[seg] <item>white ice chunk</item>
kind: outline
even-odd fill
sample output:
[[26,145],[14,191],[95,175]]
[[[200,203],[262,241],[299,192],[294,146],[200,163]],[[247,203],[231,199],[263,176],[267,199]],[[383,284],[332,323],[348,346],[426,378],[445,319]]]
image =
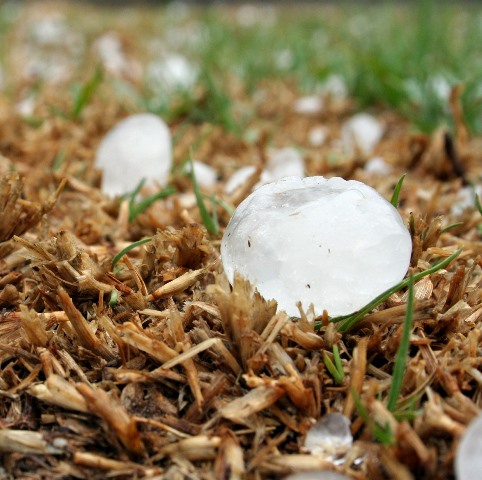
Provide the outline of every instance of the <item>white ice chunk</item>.
[[103,170],[102,191],[108,195],[112,196],[124,194],[133,191],[141,180],[145,178],[147,186],[157,183],[164,186],[167,182],[172,163],[171,135],[168,126],[158,116],[148,113],[142,113],[129,116],[120,122],[109,131],[102,141],[96,152],[95,165]]
[[357,146],[363,155],[370,155],[382,137],[384,132],[384,129],[382,125],[376,118],[369,114],[365,113],[358,113],[342,125],[342,139],[345,150],[348,154],[353,154]]
[[246,166],[238,169],[232,175],[227,181],[224,188],[224,192],[229,195],[233,193],[251,177],[256,171],[256,167],[252,166]]
[[[217,179],[217,174],[216,170],[212,167],[200,161],[194,160],[193,163],[194,170],[197,182],[201,188],[208,188],[212,186],[216,183]],[[186,166],[186,172],[189,173],[191,172],[191,163],[187,163]]]
[[65,39],[68,30],[65,18],[60,13],[57,12],[43,17],[36,20],[31,27],[31,34],[33,39],[38,45],[47,46],[56,46],[62,43]]
[[335,99],[341,100],[347,97],[348,93],[348,89],[344,79],[341,75],[333,74],[327,77],[323,83],[319,86],[318,91],[323,94],[327,96],[331,97]]
[[409,264],[411,252],[411,238],[397,210],[372,188],[358,181],[346,181],[340,178],[306,177],[289,177],[257,189],[238,206],[223,236],[221,248],[222,261],[228,278],[233,281],[235,271],[252,282],[266,299],[277,299],[279,308],[294,316],[299,315],[295,303],[300,300],[306,310],[312,302],[318,315],[325,309],[332,316],[349,314],[359,309],[377,296],[403,279]]
[[431,87],[438,98],[444,102],[448,102],[450,98],[452,87],[449,81],[445,76],[441,74],[437,74],[429,77],[428,82]]
[[482,468],[482,414],[479,414],[469,425],[462,438],[457,450],[455,458],[455,472],[457,480],[473,480],[481,478]]
[[374,175],[383,176],[389,175],[392,171],[392,167],[386,163],[383,157],[377,157],[372,158],[365,163],[364,170],[368,173],[370,173]]
[[352,477],[347,476],[338,472],[329,470],[314,470],[293,474],[288,476],[283,479],[286,480],[351,480]]
[[271,150],[266,166],[265,170],[262,172],[260,182],[257,186],[276,181],[286,177],[293,176],[304,177],[305,164],[302,156],[300,152],[294,148],[290,147]]
[[164,58],[152,61],[147,67],[147,80],[152,86],[161,85],[169,90],[174,90],[178,89],[187,90],[193,87],[198,77],[198,68],[185,57],[178,54],[169,54]]
[[305,439],[305,447],[312,455],[322,455],[329,460],[334,460],[337,456],[342,455],[347,452],[352,445],[353,439],[350,429],[350,420],[345,416],[339,413],[331,413],[326,415],[313,425],[308,432]]
[[295,61],[293,52],[290,49],[286,48],[275,52],[274,56],[274,60],[276,67],[280,70],[286,71],[293,67],[294,61]]
[[326,127],[322,126],[316,126],[318,127],[314,127],[309,131],[308,135],[308,139],[310,143],[313,147],[318,147],[323,145],[328,135],[328,130]]
[[296,113],[304,114],[309,115],[313,115],[319,113],[323,108],[323,99],[316,95],[309,95],[311,96],[306,96],[298,98],[294,103],[293,108]]
[[462,187],[458,192],[456,201],[452,203],[451,210],[451,214],[461,214],[468,208],[475,206],[475,195],[479,195],[479,199],[482,199],[482,185],[477,185],[479,186],[471,187],[472,186]]
[[118,77],[125,77],[131,79],[139,79],[142,74],[142,66],[135,58],[128,55],[124,48],[122,40],[117,32],[112,31],[103,34],[93,43],[93,50],[96,55],[107,72],[112,75]]
[[18,102],[15,106],[15,110],[21,117],[26,118],[33,116],[36,105],[36,99],[34,95],[29,95]]

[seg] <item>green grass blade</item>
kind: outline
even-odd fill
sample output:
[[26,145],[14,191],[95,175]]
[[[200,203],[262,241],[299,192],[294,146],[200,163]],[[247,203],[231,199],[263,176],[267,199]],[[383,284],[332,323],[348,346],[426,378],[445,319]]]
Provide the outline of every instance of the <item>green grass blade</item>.
[[65,160],[66,154],[66,150],[62,147],[61,147],[55,156],[53,162],[52,166],[52,170],[53,172],[57,172],[60,168]]
[[153,238],[149,237],[135,242],[129,245],[122,250],[117,254],[114,257],[112,261],[112,269],[117,264],[122,257],[130,251],[137,247],[152,241],[152,239]]
[[403,328],[402,336],[395,360],[393,375],[388,397],[387,407],[389,411],[394,412],[402,387],[405,372],[410,341],[410,335],[412,326],[413,318],[414,290],[414,285],[413,276],[409,276],[408,296],[406,312]]
[[337,384],[338,384],[342,383],[343,379],[343,375],[340,375],[340,373],[335,365],[332,361],[328,354],[324,351],[323,354],[323,361],[325,366]]
[[441,230],[441,233],[445,233],[450,230],[459,226],[463,225],[463,222],[459,222],[449,225]]
[[129,198],[129,210],[130,210],[134,207],[136,198],[137,196],[140,192],[146,181],[146,178],[142,178],[141,180],[133,191],[129,194],[125,194],[125,198]]
[[335,345],[333,345],[333,353],[335,365],[337,371],[341,379],[340,384],[344,377],[344,372],[338,347]]
[[[137,216],[151,206],[152,204],[161,199],[164,199],[176,192],[176,189],[172,186],[168,186],[158,192],[143,199],[137,204],[133,204],[129,203],[129,222],[134,221]],[[134,196],[130,198],[135,198]]]
[[373,436],[377,441],[383,445],[392,445],[395,440],[393,432],[392,432],[388,423],[384,426],[381,426],[375,423],[370,417],[369,413],[366,408],[361,401],[361,399],[358,393],[355,389],[352,389],[352,393],[356,409],[358,413],[364,422],[370,430]]
[[395,208],[397,208],[399,200],[399,196],[401,191],[406,174],[403,174],[398,181],[394,189],[390,202]]
[[116,305],[118,301],[119,297],[119,292],[115,289],[113,289],[110,296],[109,302],[109,306],[112,307]]
[[[408,286],[410,279],[408,278],[400,282],[396,285],[381,294],[361,309],[353,314],[344,316],[336,317],[330,319],[330,322],[339,323],[337,330],[341,332],[346,332],[351,328],[362,318],[368,313],[382,303],[388,299],[391,295]],[[426,276],[430,275],[447,266],[463,251],[463,246],[454,253],[431,268],[413,275],[414,282],[418,281]],[[322,326],[322,322],[317,322],[314,329],[318,330]]]
[[206,205],[204,201],[203,195],[200,190],[196,177],[193,164],[192,157],[190,161],[191,167],[190,174],[196,199],[197,204],[200,212],[202,222],[210,234],[217,235],[219,234],[219,225],[216,218],[212,218],[209,214]]
[[482,204],[480,198],[478,194],[475,194],[475,204],[477,209],[482,216]]
[[84,109],[88,104],[91,100],[95,92],[101,83],[103,79],[103,74],[102,69],[98,67],[91,78],[82,86],[79,89],[76,93],[74,97],[73,103],[70,114],[72,118],[79,119]]
[[231,216],[234,214],[234,207],[230,205],[226,202],[213,196],[209,195],[203,195],[204,198],[208,200],[214,204],[219,206],[222,208]]

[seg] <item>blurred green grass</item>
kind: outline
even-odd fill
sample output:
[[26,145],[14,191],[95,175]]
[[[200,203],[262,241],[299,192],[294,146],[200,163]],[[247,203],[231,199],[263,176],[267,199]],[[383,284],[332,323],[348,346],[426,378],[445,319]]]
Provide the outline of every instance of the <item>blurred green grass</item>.
[[[168,47],[192,60],[200,68],[196,88],[165,92],[145,82],[139,92],[132,92],[132,96],[139,107],[161,114],[170,120],[185,118],[193,122],[208,122],[221,125],[227,130],[238,133],[250,119],[250,111],[239,114],[233,92],[233,81],[239,82],[246,96],[254,95],[262,81],[273,79],[294,82],[303,94],[318,93],[327,79],[341,78],[360,109],[376,106],[387,106],[395,109],[408,118],[417,129],[428,133],[441,125],[451,125],[452,121],[447,99],[452,85],[463,84],[462,101],[465,119],[473,134],[482,134],[482,56],[479,51],[482,40],[482,9],[478,4],[450,3],[422,0],[414,3],[388,2],[358,5],[350,4],[263,5],[228,7],[180,7],[165,6],[137,10],[130,25],[139,37],[158,36]],[[128,28],[127,17],[131,11],[88,7],[84,20],[77,15],[71,22],[81,26],[92,25],[92,15],[98,15],[97,32],[93,26],[86,27],[92,34],[108,28]],[[11,24],[6,17],[7,8],[0,10],[0,40],[6,49],[5,39]],[[169,38],[177,27],[186,37],[181,43]],[[250,10],[246,21],[246,7]],[[245,18],[240,14],[245,7]]]

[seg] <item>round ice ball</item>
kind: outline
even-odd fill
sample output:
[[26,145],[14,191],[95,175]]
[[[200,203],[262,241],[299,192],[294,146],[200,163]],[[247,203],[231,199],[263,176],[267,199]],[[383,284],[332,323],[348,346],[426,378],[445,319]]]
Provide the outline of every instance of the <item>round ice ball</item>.
[[460,442],[455,458],[455,471],[457,480],[470,480],[479,478],[482,471],[482,414],[479,414],[469,425]]
[[133,191],[139,184],[142,179],[146,179],[146,185],[158,183],[165,186],[172,164],[172,156],[171,135],[168,127],[162,119],[150,112],[132,115],[121,121],[110,130],[101,142],[96,153],[95,165],[103,171],[101,190],[109,196],[121,195]]
[[312,302],[318,315],[326,308],[330,316],[349,314],[359,309],[377,296],[403,279],[409,265],[411,250],[411,238],[397,210],[371,187],[354,180],[346,181],[342,178],[306,177],[287,177],[279,181],[262,186],[246,198],[237,208],[225,231],[221,246],[222,263],[229,280],[233,281],[235,272],[250,280],[265,298],[277,300],[279,308],[294,316],[299,313],[296,304],[300,300],[306,310]]

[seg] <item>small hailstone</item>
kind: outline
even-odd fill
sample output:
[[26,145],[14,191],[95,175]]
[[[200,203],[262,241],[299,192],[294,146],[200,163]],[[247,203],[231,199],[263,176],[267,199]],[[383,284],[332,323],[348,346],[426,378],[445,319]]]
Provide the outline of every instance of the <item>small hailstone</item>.
[[68,445],[68,440],[65,438],[61,437],[57,437],[53,439],[52,444],[55,448],[63,449],[67,447]]
[[457,450],[455,458],[455,472],[457,480],[471,480],[480,478],[482,470],[482,414],[479,414],[469,425],[463,436]]
[[285,148],[272,150],[269,155],[265,170],[262,172],[260,182],[258,186],[264,184],[279,180],[285,177],[294,176],[304,177],[305,164],[302,156],[299,151],[291,147],[287,147]]
[[326,139],[328,134],[328,130],[326,127],[322,126],[316,126],[318,127],[314,127],[309,131],[308,135],[308,139],[310,143],[313,147],[318,147],[323,145]]
[[433,90],[437,97],[441,100],[445,102],[449,101],[452,88],[447,78],[441,74],[431,76],[428,80],[428,83]]
[[357,146],[363,155],[370,155],[382,137],[384,132],[384,129],[381,123],[374,117],[366,113],[358,113],[348,120],[342,127],[342,139],[346,152],[350,154],[354,153]]
[[[216,170],[212,167],[200,161],[194,160],[193,165],[197,183],[198,183],[201,188],[208,188],[212,186],[216,183],[217,179],[217,174]],[[186,172],[190,174],[191,168],[191,164],[187,162],[186,167]]]
[[247,182],[250,177],[255,173],[257,167],[251,166],[245,166],[235,171],[225,184],[224,192],[229,195],[233,193],[242,185]]
[[330,470],[314,470],[293,474],[288,476],[283,479],[285,480],[349,480],[352,478],[338,472]]
[[482,195],[482,185],[479,185],[475,187],[462,187],[458,192],[456,201],[452,203],[451,210],[451,214],[462,214],[465,209],[475,206],[475,197],[476,193],[481,199]]
[[167,125],[158,116],[148,113],[143,113],[130,116],[120,122],[109,131],[100,144],[96,153],[95,166],[103,170],[101,190],[111,196],[126,194],[134,190],[139,184],[142,179],[146,179],[147,186],[157,183],[164,186],[167,182],[172,163],[171,135]]
[[294,61],[294,56],[293,52],[289,49],[283,49],[275,52],[274,58],[275,64],[278,69],[283,71],[288,70],[293,67]]
[[312,426],[308,432],[305,439],[305,447],[312,455],[322,455],[331,460],[342,454],[346,453],[348,449],[352,447],[353,439],[350,429],[350,422],[347,417],[339,413],[331,413],[326,415]]
[[26,118],[33,116],[36,104],[36,100],[34,95],[30,95],[16,103],[15,108],[16,113],[21,117]]
[[386,163],[383,157],[374,157],[367,161],[363,169],[368,173],[375,175],[384,176],[390,174],[392,171],[392,167]]
[[358,181],[346,181],[340,178],[306,177],[289,177],[257,189],[238,206],[223,236],[221,247],[221,257],[227,277],[233,282],[235,271],[252,282],[265,298],[277,300],[279,308],[294,317],[299,314],[296,304],[300,300],[305,309],[314,304],[316,314],[321,314],[324,308],[332,316],[349,314],[359,309],[377,296],[403,279],[409,265],[411,250],[411,238],[397,210],[372,188]]
[[48,47],[60,45],[64,40],[68,30],[65,19],[62,15],[56,12],[56,13],[36,20],[32,25],[31,30],[31,34],[33,39],[37,45],[48,46]]
[[121,75],[129,67],[129,62],[124,52],[121,39],[117,33],[113,32],[107,32],[100,37],[94,42],[93,47],[96,54],[99,58],[104,68],[110,73],[114,75]]
[[198,77],[198,68],[185,57],[178,54],[170,54],[160,60],[153,60],[147,67],[147,78],[149,83],[154,86],[161,85],[169,90],[177,90],[175,89],[187,90],[193,87]]
[[314,95],[310,96],[305,96],[300,98],[296,100],[293,106],[294,111],[297,113],[311,115],[319,113],[323,108],[323,100],[319,96]]
[[332,74],[326,78],[324,82],[319,86],[319,92],[327,96],[337,99],[341,100],[347,97],[348,93],[348,89],[344,80],[342,76],[336,74]]

